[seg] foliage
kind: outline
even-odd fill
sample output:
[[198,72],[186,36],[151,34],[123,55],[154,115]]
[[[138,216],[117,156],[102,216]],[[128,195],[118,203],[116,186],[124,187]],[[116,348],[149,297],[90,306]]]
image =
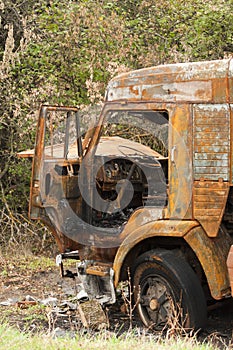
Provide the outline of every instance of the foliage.
[[7,212],[24,212],[27,207],[31,163],[19,161],[16,155],[17,151],[33,148],[36,127],[37,111],[41,103],[76,105],[83,106],[95,103],[100,103],[103,99],[105,87],[110,78],[120,72],[158,64],[171,62],[222,58],[231,54],[233,50],[232,0],[157,0],[82,0],[78,1],[72,0],[0,0],[0,79],[0,147],[1,165],[0,170],[1,192],[1,209]]

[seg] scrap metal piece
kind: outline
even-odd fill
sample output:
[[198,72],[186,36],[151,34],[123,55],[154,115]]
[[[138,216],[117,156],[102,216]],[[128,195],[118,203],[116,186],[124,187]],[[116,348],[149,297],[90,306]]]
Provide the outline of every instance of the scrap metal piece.
[[113,269],[109,267],[105,266],[94,265],[89,262],[80,262],[77,266],[78,278],[81,282],[79,285],[81,290],[85,291],[91,301],[94,299],[98,301],[98,303],[102,305],[107,304],[114,304],[116,300],[115,290],[113,281],[114,273]]
[[78,314],[79,314],[84,327],[86,328],[90,328],[96,330],[100,330],[109,327],[109,323],[106,315],[104,311],[98,301],[93,299],[94,300],[90,300],[83,303],[79,303],[77,309]]
[[62,278],[66,277],[75,278],[73,277],[77,275],[75,274],[74,274],[67,270],[65,275],[64,271],[63,260],[66,259],[80,260],[79,259],[79,254],[78,250],[75,251],[67,252],[60,254],[59,253],[56,257],[56,264],[60,269],[60,275]]

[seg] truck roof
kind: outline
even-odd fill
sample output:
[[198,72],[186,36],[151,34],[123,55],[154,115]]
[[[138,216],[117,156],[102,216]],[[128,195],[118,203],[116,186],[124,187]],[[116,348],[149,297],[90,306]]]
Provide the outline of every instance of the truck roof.
[[199,102],[206,103],[228,103],[233,101],[233,58],[220,60],[195,62],[182,63],[161,65],[153,67],[136,70],[121,74],[111,80],[108,85],[106,95],[106,101],[117,101],[121,100],[136,101],[143,101],[170,102],[186,102],[195,103]]
[[[130,159],[134,157],[141,156],[146,156],[159,159],[160,160],[165,160],[168,158],[163,156],[159,153],[149,147],[134,141],[116,136],[104,136],[106,137],[101,137],[96,149],[96,156],[117,157],[125,157]],[[64,143],[58,144],[53,146],[53,158],[62,158],[64,151]],[[78,159],[77,150],[77,143],[75,142],[70,146],[69,153],[69,159]],[[34,149],[24,151],[16,153],[19,158],[34,158]],[[48,154],[51,154],[51,147],[47,146],[45,149],[45,154],[47,149]]]

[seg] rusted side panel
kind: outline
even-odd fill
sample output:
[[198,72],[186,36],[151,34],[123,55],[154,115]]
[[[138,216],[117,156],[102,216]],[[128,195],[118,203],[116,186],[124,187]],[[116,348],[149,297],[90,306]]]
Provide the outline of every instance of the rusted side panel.
[[233,298],[233,244],[230,249],[230,251],[228,255],[227,262],[228,271],[231,287],[231,294]]
[[194,218],[199,221],[209,237],[216,237],[218,233],[219,227],[221,222],[225,207],[229,191],[229,184],[225,182],[221,181],[217,182],[213,181],[206,181],[195,181],[194,183],[193,206]]
[[213,237],[217,236],[224,211],[229,190],[230,168],[230,153],[231,149],[230,144],[230,112],[228,104],[209,104],[205,105],[193,105],[193,160],[194,180],[200,181],[194,181],[193,208],[194,218],[198,220],[206,231],[209,237]]
[[169,175],[169,187],[168,214],[169,218],[192,219],[192,213],[191,206],[192,202],[192,184],[193,180],[192,167],[192,138],[191,115],[191,107],[187,104],[181,105],[181,104],[170,110],[170,152]]
[[229,62],[229,66],[228,83],[229,95],[228,99],[229,103],[233,103],[233,61],[232,58]]
[[155,76],[155,81],[151,80],[151,85],[149,85],[149,82],[141,85],[137,78],[131,80],[129,84],[133,86],[111,86],[111,92],[110,90],[108,100],[110,101],[122,99],[135,100],[149,100],[160,101],[162,100],[170,102],[178,101],[193,101],[191,102],[202,100],[211,101],[212,95],[211,87],[211,83],[206,81],[176,82],[165,83],[163,82],[159,83],[159,78]]
[[[233,104],[230,104],[230,127],[231,131],[230,136],[230,156],[231,154],[230,159],[230,179],[231,185],[233,182],[233,139],[232,135],[233,127]],[[233,95],[233,86],[232,88],[232,97]],[[233,82],[233,77],[232,80]]]
[[221,178],[225,181],[229,181],[230,139],[230,113],[228,104],[216,105],[194,105],[193,110],[193,131],[194,153],[194,157],[193,161],[194,167],[194,179],[197,180],[201,178],[205,178],[211,180],[217,180]]
[[233,68],[230,64],[230,59],[225,60],[221,60],[201,62],[193,62],[177,64],[162,65],[155,67],[147,68],[122,74],[115,78],[109,83],[106,96],[106,101],[114,101],[123,99],[132,101],[141,100],[149,100],[169,102],[189,102],[202,101],[216,103],[221,103],[228,102],[230,98],[229,92],[228,77],[232,72],[228,70]]
[[232,240],[226,231],[220,228],[217,238],[209,238],[201,227],[198,227],[191,230],[187,234],[184,238],[189,245],[195,253],[202,266],[206,276],[212,297],[217,300],[221,299],[226,296],[230,296],[230,284],[228,274],[226,261],[229,250],[232,243]]

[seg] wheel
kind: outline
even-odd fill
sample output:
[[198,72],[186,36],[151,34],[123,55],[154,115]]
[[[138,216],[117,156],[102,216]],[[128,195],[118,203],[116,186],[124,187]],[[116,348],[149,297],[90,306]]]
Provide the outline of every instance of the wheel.
[[204,293],[196,274],[184,259],[177,257],[174,253],[164,250],[152,250],[140,256],[136,261],[133,269],[134,303],[137,312],[142,322],[145,326],[160,330],[178,323],[180,327],[187,329],[199,329],[203,327],[207,320],[207,308]]

